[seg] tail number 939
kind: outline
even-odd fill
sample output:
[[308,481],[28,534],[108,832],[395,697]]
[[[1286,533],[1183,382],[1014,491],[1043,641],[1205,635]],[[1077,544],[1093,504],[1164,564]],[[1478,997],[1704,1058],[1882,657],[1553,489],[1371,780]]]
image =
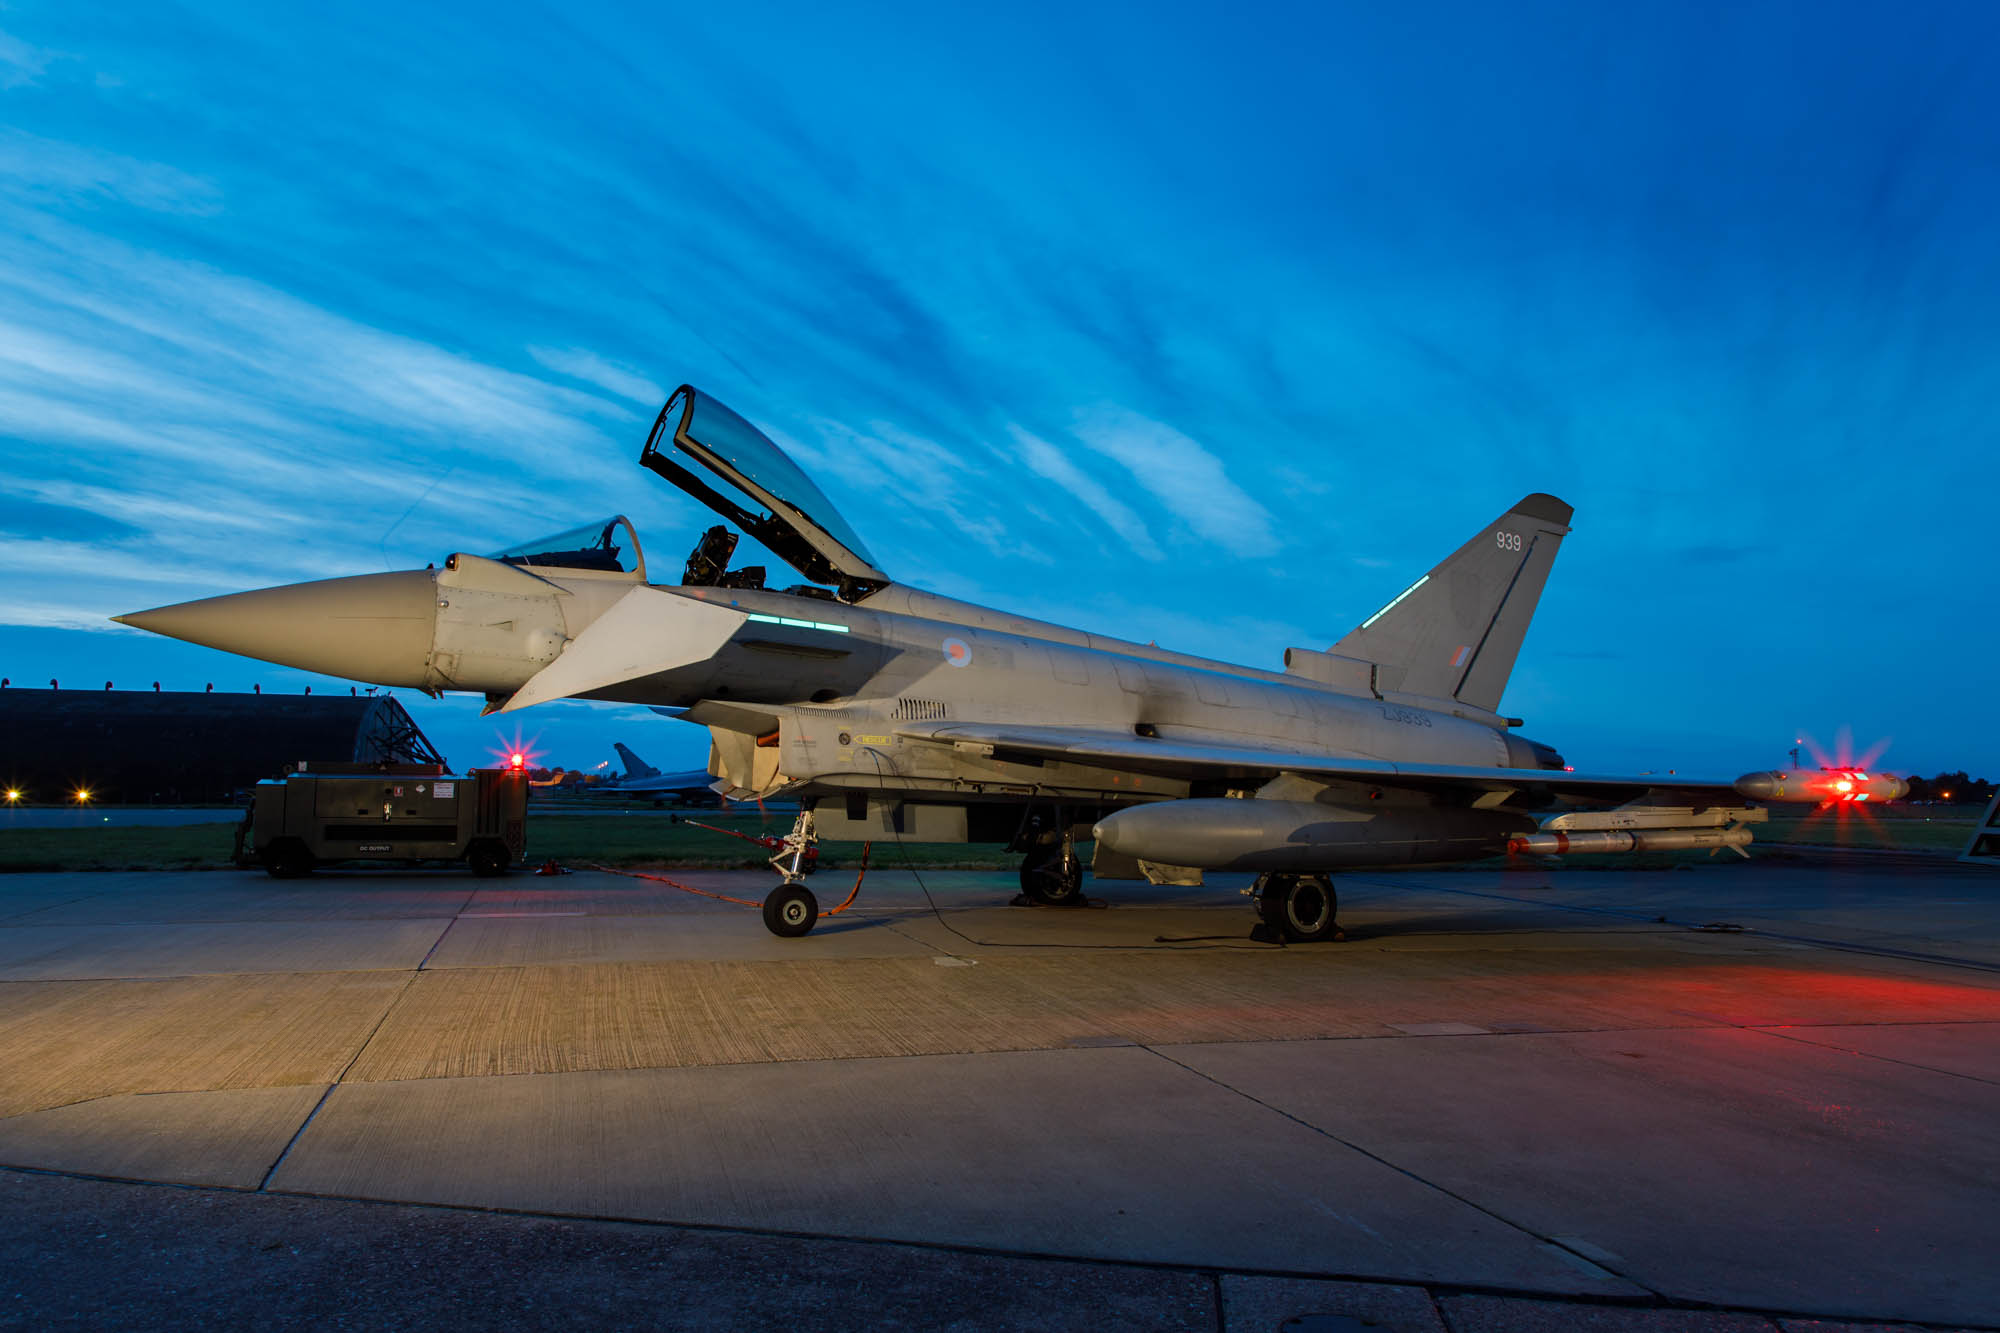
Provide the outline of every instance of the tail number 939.
[[1499,530],[1496,534],[1496,543],[1499,550],[1518,551],[1523,548],[1523,539],[1521,534]]

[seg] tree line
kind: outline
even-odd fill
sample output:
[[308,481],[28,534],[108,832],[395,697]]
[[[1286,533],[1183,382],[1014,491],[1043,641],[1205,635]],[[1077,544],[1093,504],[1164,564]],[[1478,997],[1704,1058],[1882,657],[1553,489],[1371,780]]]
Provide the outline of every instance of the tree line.
[[1964,769],[1927,778],[1913,775],[1906,778],[1910,789],[1906,799],[1912,802],[1937,801],[1955,803],[1972,803],[1983,804],[1991,800],[1995,792],[1995,785],[1983,778],[1973,779]]

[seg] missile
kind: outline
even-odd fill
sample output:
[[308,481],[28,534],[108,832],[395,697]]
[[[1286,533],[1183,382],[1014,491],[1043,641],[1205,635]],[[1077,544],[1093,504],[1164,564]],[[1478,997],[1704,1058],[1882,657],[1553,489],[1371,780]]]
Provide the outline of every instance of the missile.
[[1739,794],[1762,801],[1812,804],[1876,802],[1898,799],[1908,793],[1908,783],[1899,778],[1857,770],[1834,769],[1810,771],[1770,771],[1747,774],[1735,781],[1734,786]]
[[1318,803],[1254,799],[1196,798],[1132,806],[1099,820],[1093,831],[1099,845],[1115,853],[1167,864],[1216,870],[1320,871],[1354,867],[1457,861],[1500,854],[1510,835],[1534,830],[1533,820],[1517,813],[1454,807],[1348,807]]
[[1646,852],[1725,847],[1739,848],[1752,842],[1752,832],[1747,826],[1633,830],[1545,831],[1516,835],[1508,840],[1507,849],[1510,854],[1530,853],[1548,855],[1603,853]]

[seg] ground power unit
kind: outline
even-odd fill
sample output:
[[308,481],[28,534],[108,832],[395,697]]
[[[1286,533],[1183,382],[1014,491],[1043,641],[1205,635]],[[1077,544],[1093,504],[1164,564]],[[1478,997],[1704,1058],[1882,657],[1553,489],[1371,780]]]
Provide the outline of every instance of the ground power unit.
[[317,765],[256,784],[249,816],[249,848],[258,863],[276,878],[296,878],[321,865],[356,861],[464,863],[479,876],[500,875],[525,856],[526,774],[518,769],[477,769],[453,776],[437,765]]

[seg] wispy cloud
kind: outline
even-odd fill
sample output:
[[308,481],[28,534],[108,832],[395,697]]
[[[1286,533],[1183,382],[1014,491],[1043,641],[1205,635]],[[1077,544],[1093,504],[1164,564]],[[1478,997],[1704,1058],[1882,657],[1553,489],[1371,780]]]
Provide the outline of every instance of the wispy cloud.
[[[1755,680],[1658,652],[1595,674],[1553,654],[1582,642],[1617,649],[1706,612],[1699,581],[1655,580],[1641,606],[1619,597],[1630,570],[1721,559],[1760,533],[1866,526],[1896,550],[1980,528],[1975,490],[1937,481],[1987,429],[2000,272],[1989,261],[1996,183],[1981,172],[1999,93],[1940,56],[1993,43],[1991,14],[1870,34],[1866,57],[1836,22],[1799,48],[1784,17],[1649,22],[1643,42],[1615,15],[1558,31],[1461,3],[1452,21],[1497,58],[1407,116],[1379,117],[1437,58],[1427,33],[1301,8],[1283,44],[1161,16],[1138,47],[958,9],[920,25],[836,24],[806,4],[753,32],[733,10],[543,14],[529,36],[474,7],[350,14],[132,7],[113,32],[84,4],[8,10],[0,66],[8,113],[0,147],[0,522],[76,543],[0,589],[0,619],[45,626],[65,607],[116,612],[169,593],[131,562],[186,577],[174,596],[425,560],[628,510],[657,559],[712,519],[631,462],[661,389],[687,378],[784,435],[893,574],[954,594],[1262,663],[1343,605],[1359,617],[1394,590],[1355,569],[1422,570],[1524,490],[1550,489],[1579,505],[1579,525],[1543,604],[1518,681],[1543,737],[1658,697],[1696,716],[1761,717]],[[1908,660],[1984,661],[1977,564],[1848,566],[1832,584],[1812,542],[1745,555],[1817,629],[1821,672],[1786,707],[1840,709],[1851,694],[1915,713],[1880,728],[1977,744],[1921,715],[1980,717],[1976,672],[1909,700],[1875,688]],[[1733,625],[1734,662],[1797,650],[1798,616]],[[1653,89],[1665,49],[1709,92],[1663,119]],[[1837,613],[1881,608],[1905,631],[1853,643]],[[1051,75],[1025,103],[1007,80],[1028,62]],[[1176,91],[1196,77],[1218,92],[1195,112]],[[1380,133],[1327,140],[1325,123],[1375,123]]]
[[1016,425],[1010,425],[1009,433],[1017,445],[1021,459],[1032,470],[1072,496],[1095,514],[1133,551],[1145,559],[1157,561],[1163,558],[1163,553],[1139,516],[1111,494],[1103,484],[1087,474],[1066,455],[1048,442]]
[[[939,551],[969,539],[992,555],[1048,563],[1049,554],[1035,547],[984,487],[991,459],[984,449],[956,448],[886,422],[870,422],[864,430],[817,417],[796,435],[773,429],[773,437],[813,475],[843,482],[847,490],[873,498],[877,517],[886,509],[901,520],[897,527],[924,529],[928,539],[915,540],[900,532],[894,545],[863,538],[893,576],[923,582]],[[852,524],[852,508],[842,508]],[[862,523],[862,530],[881,526]]]
[[1265,555],[1276,551],[1280,546],[1271,514],[1230,479],[1223,462],[1195,440],[1164,424],[1116,407],[1096,407],[1079,415],[1075,434],[1088,446],[1125,467],[1139,485],[1199,535],[1239,555]]
[[[72,203],[113,201],[152,211],[208,217],[223,211],[222,191],[215,182],[166,165],[8,129],[0,132],[0,189],[16,197],[51,199]],[[0,34],[0,87],[7,87],[5,70],[22,68],[7,62],[6,39]]]
[[[0,596],[0,622],[32,626],[86,622],[136,606],[217,591],[352,572],[380,562],[379,541],[418,499],[426,509],[401,530],[400,548],[482,550],[564,525],[601,508],[626,452],[604,436],[604,426],[636,419],[624,403],[537,378],[346,317],[255,280],[107,237],[48,213],[0,203],[0,439],[10,440],[0,492],[46,508],[52,531],[97,533],[97,542],[54,542],[11,533],[0,541],[12,578]],[[122,187],[108,197],[122,207],[153,207],[165,196]],[[122,180],[175,181],[130,162]],[[0,153],[24,142],[0,137]]]
[[0,91],[33,84],[61,54],[37,47],[4,31],[0,31]]
[[652,380],[629,367],[609,361],[586,349],[531,346],[528,351],[535,361],[556,373],[594,385],[618,396],[644,405],[657,405],[664,402],[667,392]]

